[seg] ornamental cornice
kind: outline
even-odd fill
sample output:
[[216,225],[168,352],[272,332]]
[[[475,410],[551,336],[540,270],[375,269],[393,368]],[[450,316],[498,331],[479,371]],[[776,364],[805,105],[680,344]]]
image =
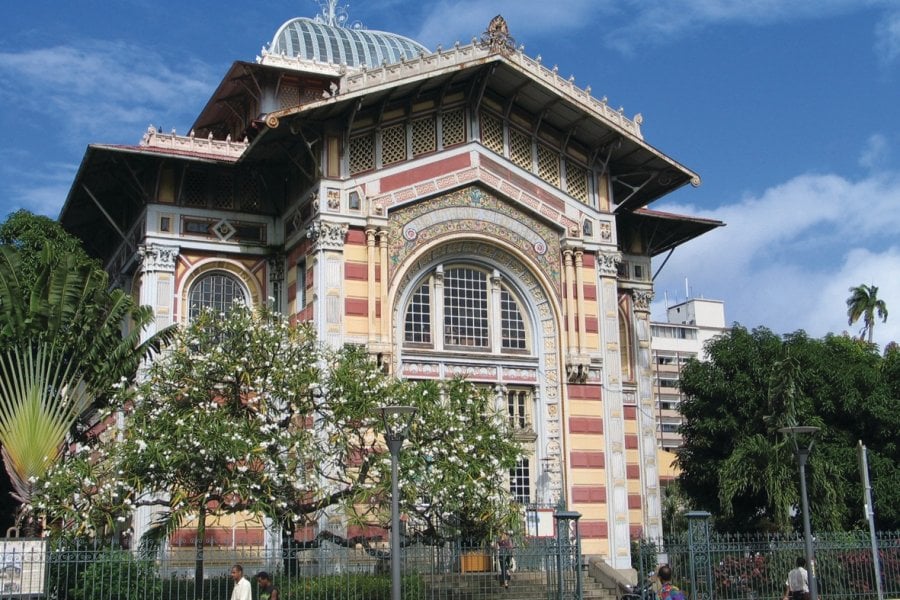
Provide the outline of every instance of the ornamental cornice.
[[246,137],[243,141],[232,141],[230,134],[223,140],[215,140],[211,132],[206,138],[196,137],[193,130],[186,136],[177,135],[174,130],[170,133],[164,133],[150,124],[139,145],[142,147],[173,151],[219,156],[228,159],[238,159],[250,145]]
[[602,251],[597,253],[597,263],[601,276],[608,277],[616,277],[618,272],[618,265],[622,262],[623,258],[621,252],[604,252]]
[[342,251],[344,247],[345,237],[349,227],[347,223],[334,223],[320,220],[311,223],[307,231],[307,238],[313,242],[315,250],[321,250]]
[[157,272],[174,272],[180,248],[176,246],[167,246],[156,244],[143,244],[138,246],[137,252],[141,262],[141,268],[144,273]]

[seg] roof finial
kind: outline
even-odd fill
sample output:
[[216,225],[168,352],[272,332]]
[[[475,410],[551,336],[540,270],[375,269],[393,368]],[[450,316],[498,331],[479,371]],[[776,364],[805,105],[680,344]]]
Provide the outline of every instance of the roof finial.
[[499,52],[503,54],[509,54],[515,51],[515,41],[509,34],[509,30],[506,21],[502,16],[498,14],[490,22],[487,29],[481,36],[481,44],[493,52]]
[[353,22],[348,25],[349,17],[348,9],[350,5],[339,5],[337,0],[317,0],[321,10],[320,14],[315,17],[315,21],[328,25],[338,27],[347,27],[355,29],[365,29],[360,22]]

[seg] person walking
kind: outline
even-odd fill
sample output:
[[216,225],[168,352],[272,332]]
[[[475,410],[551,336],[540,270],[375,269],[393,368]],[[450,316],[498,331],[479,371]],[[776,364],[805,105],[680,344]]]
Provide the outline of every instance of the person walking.
[[809,590],[808,573],[806,569],[806,561],[804,557],[797,557],[795,564],[795,568],[789,571],[787,579],[785,583],[785,593],[782,600],[809,600]]
[[670,566],[666,564],[659,567],[657,573],[657,577],[660,587],[658,595],[659,600],[685,600],[685,595],[678,587],[672,584],[672,578],[673,574]]
[[231,595],[230,600],[252,600],[252,590],[250,582],[243,576],[243,567],[239,564],[235,564],[231,569],[231,576],[235,584]]
[[512,557],[513,545],[512,540],[508,533],[503,532],[500,537],[498,544],[498,555],[501,574],[501,582],[504,588],[508,588],[511,577],[510,573],[512,561]]
[[273,585],[270,575],[264,571],[260,571],[256,577],[258,585],[258,600],[279,600],[279,592],[277,587]]

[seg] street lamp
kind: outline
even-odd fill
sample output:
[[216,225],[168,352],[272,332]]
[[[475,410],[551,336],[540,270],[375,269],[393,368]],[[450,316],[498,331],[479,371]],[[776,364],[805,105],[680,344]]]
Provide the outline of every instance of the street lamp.
[[[818,600],[818,596],[815,569],[815,560],[813,552],[805,471],[806,463],[814,442],[813,436],[820,428],[812,426],[779,427],[778,431],[783,434],[789,435],[793,445],[795,455],[798,461],[800,477],[802,510],[806,556],[808,568],[808,581],[810,600]],[[800,446],[798,439],[804,436],[809,436],[809,445],[804,448]]]
[[399,497],[398,474],[399,453],[407,434],[417,409],[410,406],[388,406],[379,408],[385,431],[385,439],[391,455],[391,481],[392,485],[391,504],[391,600],[401,600],[399,509]]

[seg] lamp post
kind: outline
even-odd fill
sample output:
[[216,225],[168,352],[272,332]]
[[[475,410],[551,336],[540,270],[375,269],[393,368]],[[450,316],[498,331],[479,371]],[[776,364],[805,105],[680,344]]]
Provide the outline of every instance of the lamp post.
[[399,509],[399,489],[398,482],[399,454],[417,408],[409,406],[388,406],[379,408],[385,431],[385,439],[391,455],[391,481],[392,485],[391,502],[391,600],[401,600]]
[[[810,600],[818,600],[818,594],[816,580],[815,560],[813,551],[807,492],[805,467],[814,442],[812,437],[820,428],[812,426],[780,427],[778,431],[783,434],[789,435],[793,445],[795,455],[799,466],[801,493],[802,512],[804,531],[804,537],[808,570],[808,581]],[[798,439],[802,436],[809,436],[809,443],[807,447],[801,447]]]

